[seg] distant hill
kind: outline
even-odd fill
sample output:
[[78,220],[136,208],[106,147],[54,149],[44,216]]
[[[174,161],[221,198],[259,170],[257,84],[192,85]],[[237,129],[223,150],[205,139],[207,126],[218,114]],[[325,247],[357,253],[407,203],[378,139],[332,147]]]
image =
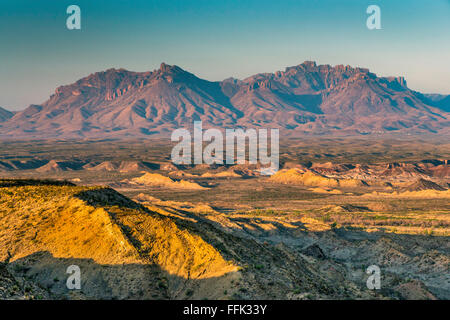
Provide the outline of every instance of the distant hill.
[[0,127],[0,137],[21,138],[106,138],[143,137],[157,135],[169,135],[175,128],[192,126],[193,120],[202,120],[205,127],[260,127],[281,128],[281,135],[327,134],[370,134],[392,132],[419,134],[428,133],[448,133],[450,128],[449,109],[445,105],[446,98],[422,94],[409,89],[404,77],[378,77],[367,69],[347,66],[318,65],[314,62],[307,61],[299,65],[287,68],[283,71],[257,74],[243,80],[229,79],[218,82],[203,80],[177,66],[162,64],[159,69],[151,72],[133,72],[122,69],[112,69],[92,74],[72,84],[58,87],[46,102],[34,105],[5,119]]
[[417,191],[430,190],[445,191],[446,189],[444,188],[432,181],[420,178],[415,182],[402,189],[402,191]]

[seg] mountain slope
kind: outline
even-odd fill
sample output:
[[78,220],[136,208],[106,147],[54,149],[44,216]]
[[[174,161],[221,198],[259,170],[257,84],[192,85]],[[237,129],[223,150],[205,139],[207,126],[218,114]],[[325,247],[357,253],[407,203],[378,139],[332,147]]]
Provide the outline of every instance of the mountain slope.
[[160,69],[153,72],[136,73],[121,69],[117,70],[113,69],[93,74],[71,85],[59,87],[47,102],[41,105],[33,105],[15,116],[11,121],[11,125],[7,130],[13,127],[18,129],[13,131],[30,136],[48,135],[53,136],[68,136],[135,135],[148,135],[153,133],[152,128],[163,132],[169,128],[191,123],[193,119],[203,119],[206,123],[220,124],[236,117],[232,107],[226,108],[228,98],[223,94],[218,83],[214,83],[202,80],[187,72],[175,66],[169,66],[162,64]]
[[[251,77],[243,81],[249,86],[247,90],[239,92],[231,99],[237,105],[244,105],[252,116],[253,123],[258,121],[273,124],[303,132],[328,133],[339,131],[346,131],[350,133],[367,133],[398,130],[418,132],[434,132],[449,125],[448,114],[444,116],[442,111],[424,103],[415,92],[407,88],[406,82],[402,77],[396,78],[381,78],[363,68],[354,68],[342,65],[333,67],[326,65],[317,66],[314,62],[306,62],[298,66],[287,68],[285,72],[278,72],[274,74],[263,74]],[[267,103],[273,108],[267,107]]]
[[[346,279],[338,283],[328,279],[307,259],[277,246],[259,243],[253,239],[241,238],[183,207],[161,206],[146,201],[145,206],[133,201],[110,188],[73,186],[51,181],[0,180],[0,261],[4,261],[17,276],[23,277],[44,288],[57,298],[136,299],[226,299],[232,297],[239,299],[286,299],[293,289],[318,298],[359,297],[372,297],[372,293],[360,289]],[[66,288],[67,266],[78,265],[82,276],[82,288],[75,293]]]
[[5,121],[11,118],[14,114],[14,113],[7,110],[1,107],[0,108],[0,123]]
[[[84,294],[91,297],[117,297],[152,298],[152,294],[156,294],[158,298],[167,298],[167,289],[165,284],[158,284],[158,279],[171,276],[174,291],[183,290],[183,279],[198,280],[224,276],[237,271],[236,266],[225,260],[215,248],[196,235],[181,229],[173,222],[157,213],[151,212],[111,189],[96,187],[84,187],[52,185],[42,185],[7,187],[9,181],[0,181],[0,206],[2,213],[0,217],[0,237],[2,245],[0,249],[0,261],[8,261],[13,264],[28,265],[41,284],[51,280],[49,286],[55,294],[68,293],[64,282],[57,282],[52,279],[66,279],[65,270],[71,264],[79,265],[83,272]],[[140,282],[144,292],[136,290],[136,282]],[[13,202],[19,206],[11,210]]]
[[302,134],[363,134],[396,131],[404,133],[435,133],[441,131],[448,132],[450,125],[448,110],[440,107],[432,99],[409,89],[403,77],[389,78],[378,77],[367,69],[344,66],[317,65],[314,61],[305,63],[273,73],[258,74],[242,80],[229,78],[221,82],[211,82],[200,78],[176,66],[170,66],[163,63],[159,69],[151,72],[133,72],[122,69],[111,69],[90,75],[72,84],[59,87],[47,101],[40,105],[32,105],[3,123],[0,129],[0,137],[44,138],[49,137],[69,138],[142,137],[152,135],[169,135],[175,128],[192,126],[193,120],[202,120],[204,127],[280,127],[283,135]]
[[450,95],[430,94],[424,94],[425,98],[429,100],[427,101],[432,105],[446,112],[450,112]]

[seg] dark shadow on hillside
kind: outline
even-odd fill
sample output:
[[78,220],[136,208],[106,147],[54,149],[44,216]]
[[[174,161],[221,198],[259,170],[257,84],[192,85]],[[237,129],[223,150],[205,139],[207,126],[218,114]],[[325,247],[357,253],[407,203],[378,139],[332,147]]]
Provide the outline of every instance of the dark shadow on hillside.
[[47,179],[43,180],[35,179],[0,179],[0,187],[12,187],[33,186],[76,186],[73,183],[66,181],[49,180]]
[[76,197],[84,201],[88,204],[94,207],[98,207],[117,206],[121,208],[136,209],[144,209],[141,205],[135,202],[118,192],[113,189],[108,187],[93,189],[80,192],[74,195]]
[[[99,264],[91,259],[63,258],[57,258],[47,251],[40,251],[8,264],[8,269],[17,278],[24,278],[38,285],[49,292],[52,299],[169,299],[174,292],[169,292],[169,285],[175,291],[185,286],[185,279],[178,279],[165,273],[158,265],[144,264],[125,264],[121,265]],[[79,266],[81,273],[81,290],[71,290],[67,288],[66,282],[70,274],[66,273],[67,268],[72,265]]]
[[[40,251],[8,264],[8,269],[16,279],[28,281],[37,285],[48,292],[51,299],[134,299],[148,299],[152,300],[181,299],[283,299],[287,291],[292,290],[292,283],[286,281],[291,281],[296,278],[297,284],[296,288],[313,292],[320,289],[324,295],[330,289],[326,287],[320,288],[319,284],[314,287],[305,287],[304,282],[306,282],[302,273],[294,270],[291,271],[296,274],[288,278],[284,277],[280,279],[266,271],[264,276],[260,276],[256,279],[252,276],[245,275],[250,271],[245,271],[242,279],[237,278],[230,274],[219,277],[204,279],[187,279],[169,274],[157,265],[153,264],[99,264],[91,259],[71,258],[57,258],[47,251]],[[70,275],[66,271],[71,264],[79,267],[81,272],[81,290],[69,290],[65,284]],[[345,297],[334,296],[335,300]],[[271,278],[272,284],[266,281]],[[26,287],[21,289],[26,291]]]

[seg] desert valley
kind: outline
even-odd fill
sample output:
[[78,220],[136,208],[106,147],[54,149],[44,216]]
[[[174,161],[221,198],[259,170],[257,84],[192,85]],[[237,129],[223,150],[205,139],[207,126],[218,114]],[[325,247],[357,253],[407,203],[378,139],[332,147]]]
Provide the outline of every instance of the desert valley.
[[[201,79],[179,67],[162,64],[159,69],[150,72],[133,72],[122,69],[112,69],[92,74],[72,84],[58,87],[48,100],[14,113],[0,108],[0,299],[450,299],[450,189],[449,96],[425,94],[409,89],[403,77],[379,77],[365,68],[321,65],[308,61],[275,73],[262,73],[240,80],[231,78],[214,82]],[[276,128],[280,130],[280,169],[271,176],[260,175],[259,165],[250,163],[177,165],[172,162],[170,133],[177,128],[187,128],[200,119],[206,128]],[[71,291],[67,284],[67,267],[77,265],[81,272],[81,289]],[[369,266],[378,266],[381,274],[381,286],[375,290],[367,286]]]
[[[177,166],[170,162],[170,145],[164,140],[134,140],[1,142],[0,229],[2,270],[0,276],[1,298],[62,299],[442,299],[450,299],[449,267],[450,205],[449,176],[450,144],[446,141],[415,141],[395,139],[321,138],[282,140],[280,154],[281,169],[272,176],[261,176],[256,165],[240,164],[225,166],[205,165]],[[69,291],[65,283],[67,266],[79,265],[83,273],[81,290]],[[366,268],[374,264],[381,268],[382,288],[378,290],[368,290]]]

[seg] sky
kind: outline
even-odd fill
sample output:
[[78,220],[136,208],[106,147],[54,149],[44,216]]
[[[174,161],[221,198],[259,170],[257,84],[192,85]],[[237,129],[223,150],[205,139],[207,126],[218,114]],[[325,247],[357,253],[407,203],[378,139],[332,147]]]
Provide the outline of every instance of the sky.
[[[147,71],[157,69],[162,62],[174,64],[206,80],[222,80],[229,77],[241,79],[260,72],[272,72],[310,60],[323,64],[365,67],[380,76],[404,76],[411,89],[426,93],[450,94],[450,0],[340,0],[107,0],[0,0],[0,106],[10,110],[22,110],[30,104],[44,103],[58,86],[71,83],[94,72],[115,68],[123,68],[134,71]],[[67,7],[74,4],[81,8],[81,30],[68,30],[66,26]],[[378,5],[381,10],[381,30],[369,30],[365,24],[369,15],[365,12],[369,5]]]

